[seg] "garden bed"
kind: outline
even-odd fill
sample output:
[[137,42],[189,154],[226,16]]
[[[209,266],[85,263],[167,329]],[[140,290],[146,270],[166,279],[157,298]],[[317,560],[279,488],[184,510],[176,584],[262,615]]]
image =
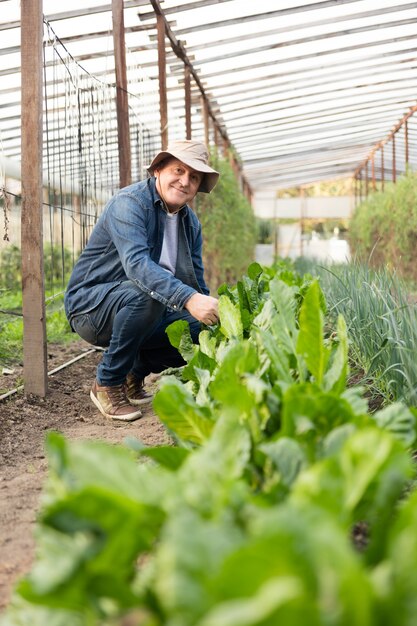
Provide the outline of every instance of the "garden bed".
[[[33,533],[40,495],[47,468],[44,451],[44,438],[47,431],[59,431],[71,440],[95,439],[116,443],[122,442],[126,436],[132,435],[148,444],[161,444],[166,440],[165,429],[154,415],[150,405],[145,406],[143,419],[130,423],[115,423],[102,417],[89,400],[89,391],[100,356],[99,352],[88,355],[49,378],[49,392],[46,400],[31,396],[25,398],[21,392],[0,403],[0,549],[2,556],[2,566],[0,570],[0,610],[4,609],[10,597],[14,582],[31,567],[34,548]],[[87,349],[84,342],[79,341],[63,346],[48,345],[49,369],[53,369],[77,356]],[[13,374],[1,377],[1,387],[9,389],[18,384],[21,371],[17,365]],[[149,377],[150,385],[155,386],[155,377]]]

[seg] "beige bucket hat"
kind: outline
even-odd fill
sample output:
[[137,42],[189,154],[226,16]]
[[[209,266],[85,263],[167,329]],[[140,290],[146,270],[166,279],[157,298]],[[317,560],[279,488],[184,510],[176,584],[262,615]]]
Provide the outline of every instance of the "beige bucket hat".
[[166,150],[158,152],[147,169],[152,176],[158,164],[166,158],[170,156],[175,157],[186,165],[203,174],[204,176],[198,190],[199,192],[210,193],[218,181],[219,173],[208,165],[209,155],[208,150],[205,144],[201,142],[190,140],[179,140],[171,143]]

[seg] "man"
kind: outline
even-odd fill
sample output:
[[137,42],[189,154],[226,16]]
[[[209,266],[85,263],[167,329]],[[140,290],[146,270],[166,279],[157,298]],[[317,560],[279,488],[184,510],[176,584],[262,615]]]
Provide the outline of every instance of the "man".
[[210,296],[204,280],[201,225],[188,204],[198,192],[211,193],[220,175],[208,165],[207,147],[199,141],[175,141],[165,150],[156,155],[148,169],[152,177],[122,189],[108,202],[74,268],[65,295],[65,310],[72,329],[91,344],[105,347],[90,394],[91,399],[104,416],[117,420],[132,421],[142,416],[139,407],[152,398],[144,389],[144,379],[150,372],[159,372],[170,366],[178,366],[184,363],[177,350],[170,345],[165,328],[178,318],[189,322],[192,336],[196,342],[202,323],[209,325],[218,321],[218,300]]

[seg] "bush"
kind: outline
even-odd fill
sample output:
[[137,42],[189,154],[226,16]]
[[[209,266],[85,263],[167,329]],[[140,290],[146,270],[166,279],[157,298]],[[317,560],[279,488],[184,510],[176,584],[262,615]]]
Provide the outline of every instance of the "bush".
[[378,191],[370,195],[356,210],[351,220],[350,227],[350,243],[352,250],[360,260],[368,260],[374,266],[388,265],[396,268],[403,276],[415,280],[417,276],[417,268],[414,259],[415,250],[417,243],[417,176],[410,172],[400,178],[396,184],[387,184],[384,192]]
[[219,181],[211,194],[198,194],[195,209],[201,222],[204,242],[203,253],[206,280],[211,290],[216,290],[220,284],[233,282],[242,274],[254,256],[254,250],[257,238],[257,231],[255,218],[250,204],[240,190],[231,166],[228,161],[214,154],[212,160],[213,167],[221,173]]

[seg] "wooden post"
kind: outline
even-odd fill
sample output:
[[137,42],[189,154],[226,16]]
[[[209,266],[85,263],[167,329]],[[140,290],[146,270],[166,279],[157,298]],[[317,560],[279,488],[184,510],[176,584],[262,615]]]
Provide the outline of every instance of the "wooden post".
[[219,146],[219,131],[217,123],[215,123],[214,126],[214,143],[217,149]]
[[185,63],[184,68],[184,79],[185,101],[185,115],[186,135],[186,139],[189,140],[192,138],[191,112],[191,76],[189,67]]
[[157,20],[158,59],[159,88],[160,106],[161,143],[162,149],[166,149],[168,142],[168,114],[167,97],[166,74],[165,34],[165,23],[164,16],[158,13],[156,16]]
[[369,189],[368,170],[368,162],[367,160],[365,167],[365,196],[367,197],[369,193]]
[[21,236],[22,272],[23,321],[23,365],[24,391],[45,398],[47,391],[47,361],[44,286],[42,184],[42,134],[43,129],[42,78],[43,13],[42,8],[42,0],[21,0],[21,100],[22,108],[21,121],[21,168],[22,190]]
[[372,190],[375,191],[376,191],[376,187],[375,170],[375,153],[372,153],[371,163],[371,167],[372,185]]
[[208,105],[205,97],[201,95],[201,104],[203,117],[204,129],[204,141],[206,146],[209,147],[209,116]]
[[132,181],[131,168],[131,148],[127,84],[126,58],[125,43],[124,18],[123,0],[112,0],[113,39],[114,43],[115,68],[116,84],[116,96],[118,136],[119,176],[120,184],[120,188],[130,185]]
[[407,118],[404,123],[404,130],[405,150],[405,169],[407,173],[409,161],[409,152],[408,131],[408,123]]
[[381,190],[384,191],[384,147],[385,146],[381,145]]

